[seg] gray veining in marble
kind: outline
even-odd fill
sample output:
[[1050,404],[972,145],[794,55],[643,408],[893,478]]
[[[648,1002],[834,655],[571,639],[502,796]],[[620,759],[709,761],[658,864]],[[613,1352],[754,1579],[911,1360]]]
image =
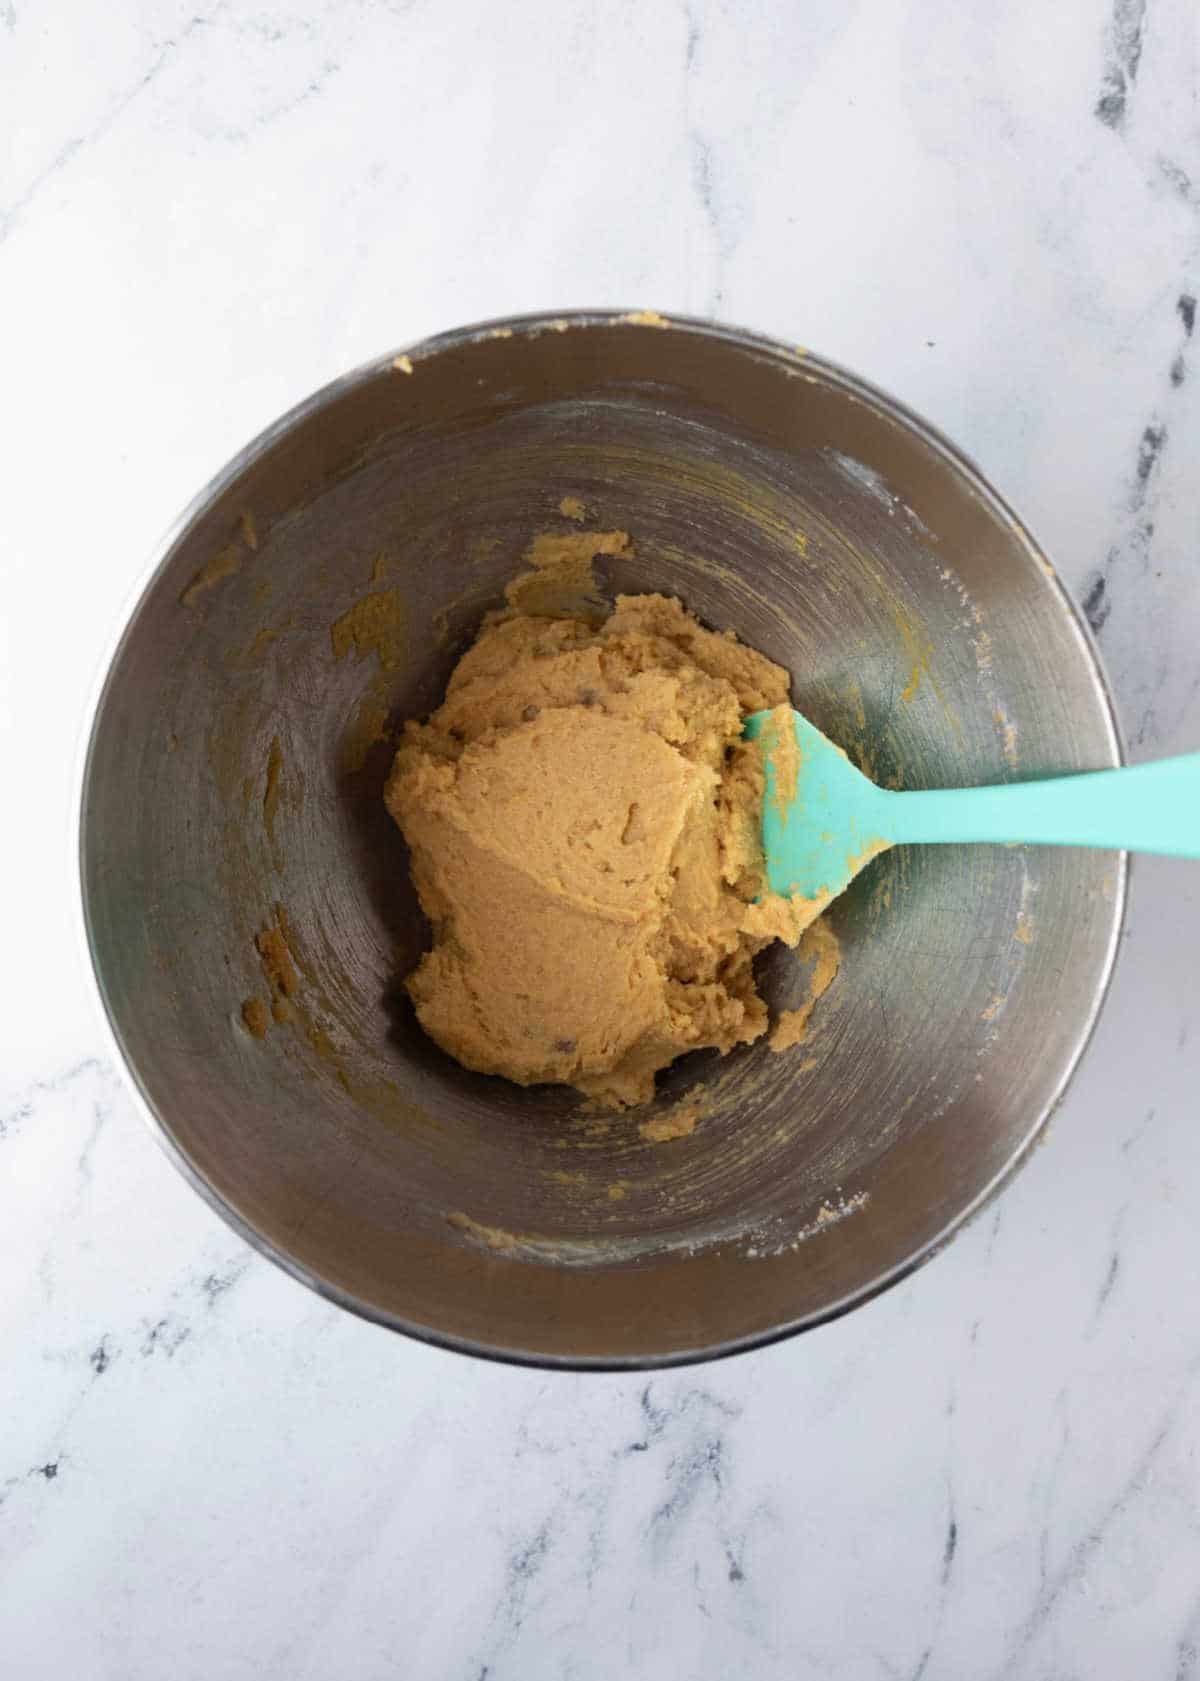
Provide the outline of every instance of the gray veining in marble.
[[751,2],[325,1],[9,1],[0,11],[0,313],[4,343],[0,438],[0,758],[10,799],[0,900],[8,961],[0,974],[0,1667],[5,1678],[555,1681],[698,1677],[1183,1681],[1200,1675],[1200,1044],[1195,981],[1200,877],[1185,864],[1141,861],[1113,994],[1093,1048],[1042,1149],[1000,1201],[928,1269],[846,1321],[735,1362],[645,1380],[510,1372],[407,1344],[331,1310],[253,1255],[189,1193],[140,1126],[90,1012],[67,890],[72,769],[96,667],[154,536],[232,450],[304,392],[379,349],[461,321],[541,306],[637,305],[716,315],[822,349],[888,388],[962,442],[1028,519],[1087,612],[1108,663],[1134,758],[1200,747],[1199,15],[1192,0]]

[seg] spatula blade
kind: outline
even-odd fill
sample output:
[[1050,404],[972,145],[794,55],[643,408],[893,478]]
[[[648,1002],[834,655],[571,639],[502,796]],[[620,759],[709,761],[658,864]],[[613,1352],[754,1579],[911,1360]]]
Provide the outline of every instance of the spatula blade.
[[870,858],[889,846],[884,808],[887,795],[852,765],[842,750],[797,711],[783,706],[748,716],[743,735],[762,744],[766,779],[762,832],[768,882],[772,892],[809,899],[840,893]]

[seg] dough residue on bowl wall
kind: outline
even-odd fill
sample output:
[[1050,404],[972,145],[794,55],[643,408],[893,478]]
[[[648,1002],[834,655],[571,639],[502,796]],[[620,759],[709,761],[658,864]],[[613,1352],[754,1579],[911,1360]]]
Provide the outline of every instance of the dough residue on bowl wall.
[[[424,1029],[465,1066],[527,1084],[561,1081],[614,1108],[650,1100],[657,1072],[685,1052],[750,1043],[767,1033],[770,1019],[751,972],[754,955],[778,938],[794,946],[825,905],[767,892],[759,834],[764,782],[760,748],[741,739],[743,717],[788,702],[787,672],[730,635],[705,629],[676,599],[654,594],[618,597],[613,609],[599,597],[592,572],[595,556],[631,557],[628,533],[567,531],[539,534],[527,550],[528,568],[507,587],[505,608],[490,615],[450,678],[443,703],[427,721],[408,723],[384,796],[411,849],[413,879],[433,929],[433,945],[406,983]],[[660,1136],[686,1135],[682,1111]]]
[[798,952],[798,958],[813,965],[808,984],[808,996],[800,1006],[781,1012],[770,1033],[769,1044],[772,1051],[781,1054],[806,1040],[814,1009],[837,977],[841,962],[841,950],[836,934],[826,921],[818,920],[804,933]]

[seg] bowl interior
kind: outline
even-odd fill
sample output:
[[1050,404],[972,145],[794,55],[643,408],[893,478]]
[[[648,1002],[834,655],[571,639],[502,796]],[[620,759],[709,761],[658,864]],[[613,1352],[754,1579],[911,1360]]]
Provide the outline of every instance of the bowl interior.
[[[463,1070],[422,1035],[400,984],[426,939],[400,838],[381,802],[395,725],[436,705],[453,664],[541,531],[628,531],[635,558],[598,564],[604,590],[675,592],[708,624],[732,631],[792,671],[796,703],[878,780],[913,787],[1005,780],[1117,763],[1112,714],[1086,638],[1043,558],[970,467],[882,397],[815,359],[717,328],[580,316],[449,336],[412,352],[411,372],[384,362],[319,395],[246,452],[186,516],[125,633],[100,702],[85,779],[82,832],[85,913],[101,992],[125,1057],[170,1146],[204,1191],[255,1240],[317,1288],[391,1324],[483,1352],[580,1364],[649,1363],[723,1351],[817,1319],[869,1294],[931,1251],[988,1192],[1029,1143],[1080,1054],[1106,983],[1124,896],[1119,858],[1054,849],[923,848],[879,858],[831,912],[844,961],[800,1048],[686,1057],[663,1078],[656,1111],[700,1103],[692,1136],[647,1144],[635,1116],[597,1116],[564,1088],[523,1089]],[[242,1003],[270,997],[258,943],[265,929],[283,935],[298,970],[288,1019],[250,1032]],[[764,987],[777,1006],[804,996],[804,965],[780,951],[764,959]],[[560,513],[564,496],[584,503],[582,524]]]

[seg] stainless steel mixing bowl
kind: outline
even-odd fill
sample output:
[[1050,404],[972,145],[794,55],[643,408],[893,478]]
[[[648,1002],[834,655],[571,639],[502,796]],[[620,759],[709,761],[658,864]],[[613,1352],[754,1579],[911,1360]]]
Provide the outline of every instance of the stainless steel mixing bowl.
[[[464,1071],[422,1035],[400,984],[425,939],[399,835],[380,801],[395,725],[434,707],[453,664],[539,531],[627,529],[637,557],[601,563],[606,591],[674,591],[710,625],[730,629],[792,671],[796,702],[879,779],[916,788],[1103,767],[1120,761],[1112,706],[1082,623],[1029,534],[974,468],[928,427],[862,382],[806,353],[705,323],[582,313],[456,331],[366,367],[316,394],[251,445],[202,493],[170,536],[113,660],[96,714],[82,794],[83,907],[100,993],[131,1076],[167,1149],[201,1193],[255,1245],[328,1298],[399,1330],[483,1355],[588,1368],[655,1365],[726,1353],[802,1328],[863,1301],[935,1251],[1013,1168],[1053,1108],[1088,1038],[1109,977],[1125,894],[1121,857],[1059,850],[933,848],[879,858],[830,913],[844,958],[805,1044],[780,1057],[759,1044],[723,1060],[702,1052],[667,1073],[656,1110],[701,1098],[695,1133],[663,1144],[642,1140],[644,1113],[605,1119],[562,1088],[525,1089]],[[260,948],[265,929],[288,941],[297,982],[274,1022],[242,1004],[271,997]],[[776,1004],[803,994],[803,966],[780,950],[764,964],[764,986]],[[564,496],[586,504],[584,525],[563,517]]]

